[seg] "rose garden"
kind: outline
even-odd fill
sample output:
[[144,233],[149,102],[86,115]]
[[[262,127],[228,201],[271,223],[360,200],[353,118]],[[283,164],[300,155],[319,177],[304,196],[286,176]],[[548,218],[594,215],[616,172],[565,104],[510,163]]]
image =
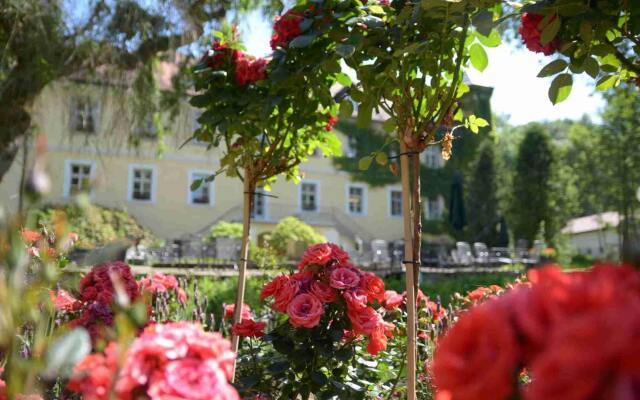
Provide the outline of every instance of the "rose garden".
[[[640,399],[640,278],[637,243],[625,238],[619,258],[608,261],[603,258],[577,270],[552,257],[543,257],[503,282],[475,284],[450,292],[431,291],[421,278],[425,238],[422,191],[433,183],[421,173],[421,154],[438,145],[444,161],[456,156],[456,142],[466,135],[480,135],[492,122],[462,109],[462,97],[471,90],[465,77],[469,70],[484,71],[491,61],[487,52],[509,37],[528,51],[546,57],[538,77],[551,77],[548,98],[555,105],[568,99],[578,75],[588,78],[599,91],[626,90],[634,101],[640,81],[640,4],[634,1],[530,0],[522,3],[492,0],[303,0],[288,2],[273,18],[269,57],[248,55],[236,25],[220,24],[214,32],[200,33],[200,54],[176,74],[187,82],[182,96],[201,113],[189,139],[222,151],[213,173],[191,183],[193,192],[223,176],[240,181],[243,196],[237,199],[241,232],[233,279],[213,283],[200,276],[153,271],[136,277],[136,267],[116,260],[97,262],[79,273],[69,256],[83,239],[62,217],[38,224],[21,203],[19,212],[0,214],[0,399],[222,399],[395,399],[476,400],[527,399],[623,400]],[[257,199],[278,180],[300,182],[301,167],[317,149],[326,157],[340,156],[340,144],[332,132],[339,121],[355,119],[364,128],[382,114],[385,145],[357,161],[360,172],[383,167],[399,177],[403,236],[400,274],[395,282],[360,264],[346,249],[329,241],[309,244],[291,266],[280,266],[265,277],[250,274],[259,250],[250,241]],[[45,174],[36,160],[31,174],[23,173],[29,204],[38,205]],[[17,102],[8,71],[22,62],[18,55],[0,68],[3,103],[11,96]],[[14,134],[22,122],[22,106],[0,114],[3,135]],[[237,18],[247,8],[264,6],[267,15],[276,3],[231,5]],[[638,216],[632,206],[620,226],[631,231]],[[38,13],[9,1],[0,12]],[[66,55],[66,63],[95,51],[79,47]],[[128,37],[124,52],[146,39],[132,31]],[[601,159],[588,157],[584,164],[597,175]],[[636,171],[622,178],[638,186]],[[625,149],[634,154],[640,149],[629,143]],[[6,47],[14,46],[10,35],[5,35]],[[171,29],[159,26],[157,33],[166,34]],[[52,1],[60,14],[66,8]],[[192,10],[203,5],[181,5]]]

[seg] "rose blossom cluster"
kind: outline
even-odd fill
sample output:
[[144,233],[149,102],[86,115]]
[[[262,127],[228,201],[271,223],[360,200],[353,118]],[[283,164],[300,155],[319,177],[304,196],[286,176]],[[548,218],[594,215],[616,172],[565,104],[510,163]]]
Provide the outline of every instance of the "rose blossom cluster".
[[[530,286],[520,285],[500,296],[489,299],[463,312],[458,321],[438,342],[433,365],[434,384],[437,388],[436,400],[497,400],[521,397],[527,400],[605,399],[612,400],[636,399],[640,389],[640,284],[640,273],[630,267],[602,264],[584,272],[563,273],[556,265],[530,271],[528,275]],[[531,379],[529,384],[518,387],[516,378],[525,370]]]
[[371,306],[376,302],[382,304],[385,298],[385,290],[383,281],[373,273],[361,271],[350,263],[348,254],[335,244],[327,243],[310,246],[304,253],[297,272],[289,275],[280,275],[264,286],[261,293],[262,300],[273,297],[272,309],[288,315],[290,324],[297,328],[313,328],[319,325],[326,310],[330,307],[336,307],[343,318],[348,318],[352,330],[345,335],[350,338],[364,335],[369,337],[368,352],[374,355],[386,348],[387,337],[392,335],[394,325],[384,321],[381,315]]
[[230,48],[228,44],[215,41],[213,44],[207,59],[208,64],[213,70],[226,69],[233,71],[237,85],[241,86],[245,86],[266,78],[266,69],[269,61],[264,58],[257,58],[250,56],[239,50]]
[[102,331],[105,326],[112,326],[114,315],[112,308],[118,292],[132,302],[139,298],[140,290],[129,266],[123,262],[116,261],[96,265],[80,282],[80,299],[76,300],[70,293],[62,290],[50,293],[54,306],[59,310],[69,312],[81,312],[80,316],[70,322],[70,326],[82,326],[88,330],[94,343],[102,336]]
[[153,295],[160,293],[172,292],[176,294],[178,301],[184,304],[187,300],[187,296],[184,290],[180,287],[177,279],[173,276],[164,274],[156,271],[153,275],[143,278],[138,282],[143,293],[147,293]]
[[63,253],[74,245],[79,239],[78,233],[72,232],[65,236],[58,242],[56,242],[56,238],[52,235],[47,235],[46,231],[43,230],[44,234],[36,230],[28,229],[24,228],[21,232],[21,237],[27,247],[27,253],[33,257],[39,258],[46,254],[47,257],[51,259],[56,258],[61,255],[56,248],[58,245]]
[[[521,25],[519,29],[519,32],[522,37],[524,43],[529,50],[535,52],[550,55],[556,52],[560,46],[560,40],[556,37],[548,43],[544,45],[541,42],[542,29],[538,28],[544,18],[544,15],[529,13],[523,13],[521,20]],[[548,22],[550,23],[553,19],[558,17],[554,17]]]
[[218,333],[204,332],[199,325],[185,322],[149,325],[124,354],[122,367],[118,370],[118,350],[115,344],[110,344],[103,353],[89,355],[77,364],[68,386],[70,390],[81,393],[85,400],[108,400],[113,389],[119,400],[131,400],[141,398],[153,400],[239,400],[237,392],[227,381],[232,378],[233,365],[235,357],[229,342]]
[[304,15],[301,11],[289,10],[286,13],[280,16],[276,16],[274,22],[274,31],[270,42],[271,48],[275,50],[278,47],[286,47],[291,40],[301,35],[302,31],[300,24],[304,18]]

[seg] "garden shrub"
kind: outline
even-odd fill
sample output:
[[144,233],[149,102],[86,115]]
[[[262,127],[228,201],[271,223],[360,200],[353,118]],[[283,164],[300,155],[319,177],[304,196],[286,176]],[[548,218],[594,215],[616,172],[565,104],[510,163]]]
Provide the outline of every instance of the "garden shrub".
[[209,235],[209,239],[223,238],[242,239],[242,224],[240,223],[228,222],[224,221],[220,221],[212,226]]
[[324,237],[318,233],[309,225],[295,217],[291,216],[283,219],[278,223],[268,239],[268,243],[279,256],[286,256],[288,245],[293,242],[301,242],[305,247],[327,241]]
[[126,238],[132,238],[141,239],[141,244],[150,245],[158,240],[151,232],[143,227],[125,210],[108,208],[90,204],[86,205],[68,204],[66,205],[48,205],[33,211],[32,216],[38,226],[54,227],[58,223],[63,222],[67,224],[67,230],[77,233],[79,237],[78,247],[85,248],[91,248],[103,246],[108,243]]

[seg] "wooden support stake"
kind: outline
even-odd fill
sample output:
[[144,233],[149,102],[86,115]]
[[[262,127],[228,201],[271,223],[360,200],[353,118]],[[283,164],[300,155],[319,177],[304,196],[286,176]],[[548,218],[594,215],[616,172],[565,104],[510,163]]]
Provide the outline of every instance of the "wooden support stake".
[[410,167],[408,150],[403,138],[401,135],[400,140],[400,163],[402,190],[402,204],[404,224],[404,261],[411,261],[404,263],[406,275],[406,301],[408,317],[407,324],[407,350],[406,354],[407,372],[407,400],[416,400],[416,295],[414,283],[415,282],[413,258],[413,237],[411,205]]
[[[244,184],[243,219],[243,230],[240,256],[239,271],[236,298],[233,320],[233,325],[242,321],[242,309],[244,302],[244,298],[246,282],[246,272],[249,253],[251,207],[255,186],[251,172],[245,168]],[[240,337],[232,335],[232,349],[236,354],[238,351]],[[235,363],[234,366],[232,378],[235,379]]]

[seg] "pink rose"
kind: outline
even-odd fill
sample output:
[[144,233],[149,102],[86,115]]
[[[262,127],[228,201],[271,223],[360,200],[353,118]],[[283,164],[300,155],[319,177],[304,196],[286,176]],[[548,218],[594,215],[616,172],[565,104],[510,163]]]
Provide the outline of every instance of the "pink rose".
[[310,294],[300,294],[291,301],[287,308],[287,313],[289,316],[291,325],[295,327],[299,327],[314,328],[319,322],[324,310],[322,303],[314,296]]
[[340,267],[335,269],[331,272],[330,279],[330,283],[331,287],[338,289],[347,289],[357,287],[360,281],[360,277],[357,272],[353,269],[344,267]]
[[164,369],[164,373],[153,376],[147,392],[152,400],[170,399],[175,400],[207,400],[211,399],[222,400],[235,400],[240,399],[235,389],[227,383],[225,375],[214,360],[204,361],[190,358],[168,362]]
[[370,272],[366,272],[363,276],[360,284],[362,289],[367,293],[368,301],[372,303],[374,300],[378,300],[381,304],[385,297],[385,290],[384,283],[381,278],[374,274]]
[[325,283],[320,281],[315,281],[311,283],[310,292],[319,299],[322,303],[330,303],[336,301],[336,294],[335,290]]
[[382,321],[381,317],[372,307],[366,307],[362,309],[348,309],[348,316],[351,322],[354,333],[370,335]]
[[[224,303],[223,306],[224,313],[223,316],[224,320],[232,319],[234,315],[235,311],[235,304],[228,304]],[[247,304],[243,304],[241,312],[241,319],[247,319],[251,317],[250,310],[250,308]]]
[[56,310],[61,311],[71,312],[78,311],[82,307],[82,303],[71,295],[70,293],[60,288],[57,292],[50,290],[49,292],[50,298]]
[[405,294],[399,294],[395,291],[391,290],[386,290],[384,300],[382,304],[384,308],[388,310],[392,310],[397,308],[404,302],[405,298]]
[[332,250],[331,245],[324,243],[311,246],[306,249],[303,255],[300,263],[298,267],[301,271],[303,269],[308,265],[313,265],[324,266],[331,260]]
[[360,288],[355,288],[357,289],[352,289],[344,292],[343,296],[346,302],[348,309],[359,310],[367,307],[367,294],[364,290]]
[[298,292],[301,284],[297,281],[290,278],[286,283],[285,282],[276,294],[275,292],[274,301],[272,305],[272,309],[283,313],[287,313],[287,308],[291,302]]

